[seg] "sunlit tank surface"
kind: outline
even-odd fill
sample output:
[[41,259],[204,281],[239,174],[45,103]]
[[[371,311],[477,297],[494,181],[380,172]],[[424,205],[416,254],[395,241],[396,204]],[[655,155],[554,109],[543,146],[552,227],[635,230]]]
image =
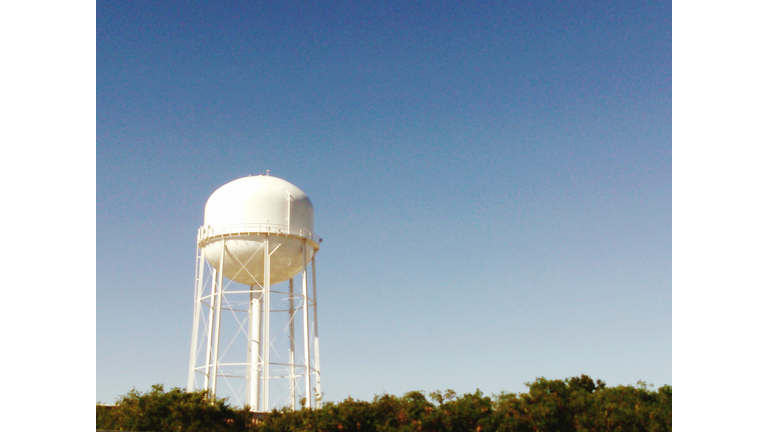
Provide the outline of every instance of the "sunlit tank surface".
[[[226,278],[242,284],[251,285],[264,283],[264,240],[269,238],[270,260],[270,285],[290,279],[302,270],[306,259],[307,264],[319,248],[318,237],[313,233],[314,217],[313,206],[305,193],[291,183],[276,177],[259,175],[237,179],[220,187],[211,196],[205,206],[204,221],[198,241],[209,264],[218,270],[220,264],[222,243],[226,239],[226,248],[223,273]],[[302,250],[306,241],[306,258],[302,257]]]

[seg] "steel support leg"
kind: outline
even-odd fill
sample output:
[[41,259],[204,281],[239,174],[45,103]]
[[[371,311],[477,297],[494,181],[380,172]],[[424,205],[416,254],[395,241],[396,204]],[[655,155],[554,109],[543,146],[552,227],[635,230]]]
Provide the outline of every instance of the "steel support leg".
[[220,341],[221,312],[222,306],[223,278],[224,261],[226,246],[226,241],[222,239],[222,245],[220,261],[220,268],[218,274],[218,287],[216,299],[216,307],[215,322],[214,326],[216,335],[215,342],[213,349],[213,359],[211,383],[212,396],[216,397],[219,356],[218,356]]
[[270,281],[270,257],[269,238],[264,240],[264,281],[263,288],[264,292],[263,296],[264,300],[264,318],[263,353],[264,388],[262,404],[262,412],[268,411],[269,403],[270,367],[270,314],[271,310]]
[[201,308],[201,299],[203,288],[203,272],[205,264],[202,250],[198,248],[198,254],[196,262],[196,274],[194,296],[193,325],[191,347],[188,378],[187,391],[191,392],[195,390],[195,370],[198,344],[199,324]]
[[312,266],[312,278],[314,329],[314,347],[315,369],[315,376],[316,384],[315,388],[316,394],[316,407],[321,409],[322,403],[320,399],[322,395],[321,388],[320,363],[319,347],[318,316],[316,282],[316,272],[315,257],[314,254],[311,262]]
[[304,326],[304,353],[305,375],[305,390],[306,406],[311,409],[312,405],[312,397],[310,393],[311,385],[310,384],[311,375],[309,357],[309,324],[308,311],[309,307],[308,298],[307,263],[306,256],[306,247],[307,243],[304,239],[302,251],[303,257],[303,265],[302,280],[304,304],[303,310]]
[[295,334],[294,315],[295,311],[294,296],[294,281],[292,277],[289,281],[289,342],[290,346],[289,351],[289,362],[290,366],[289,379],[291,406],[291,410],[296,410],[295,391]]
[[213,343],[213,324],[216,301],[216,293],[217,269],[212,269],[212,277],[210,295],[210,301],[211,303],[209,309],[207,328],[207,338],[205,364],[205,371],[204,390],[210,390],[210,370],[212,362],[211,356]]

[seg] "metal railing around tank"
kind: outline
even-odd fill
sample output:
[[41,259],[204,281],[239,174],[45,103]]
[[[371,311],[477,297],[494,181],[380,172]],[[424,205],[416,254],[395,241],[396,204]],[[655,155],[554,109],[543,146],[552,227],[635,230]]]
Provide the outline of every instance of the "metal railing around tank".
[[238,224],[231,224],[216,226],[203,226],[199,228],[197,241],[199,246],[204,241],[214,238],[234,236],[238,235],[261,234],[272,234],[301,237],[318,243],[321,241],[320,237],[311,231],[300,229],[291,229],[289,225],[269,224],[242,223]]

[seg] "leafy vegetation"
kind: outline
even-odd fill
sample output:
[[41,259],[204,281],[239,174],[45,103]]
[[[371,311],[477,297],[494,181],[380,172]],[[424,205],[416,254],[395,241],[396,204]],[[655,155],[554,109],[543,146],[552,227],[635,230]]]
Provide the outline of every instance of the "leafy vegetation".
[[334,431],[388,432],[393,431],[447,432],[460,431],[559,432],[644,431],[655,432],[672,431],[672,391],[669,385],[654,391],[641,381],[637,387],[629,386],[608,387],[600,380],[595,381],[585,375],[564,380],[539,379],[527,384],[529,391],[521,394],[502,393],[493,397],[484,396],[480,390],[459,396],[451,390],[431,392],[427,398],[424,392],[412,391],[400,397],[385,394],[374,398],[371,402],[349,399],[339,402],[326,402],[321,409],[274,410],[257,423],[252,421],[247,407],[239,409],[229,407],[224,400],[213,400],[203,391],[188,393],[177,388],[165,393],[161,385],[153,386],[152,391],[142,394],[133,390],[119,400],[114,408],[97,407],[97,429],[145,431],[255,431],[259,432]]
[[151,391],[141,394],[134,389],[117,401],[114,407],[97,406],[97,429],[108,430],[143,431],[185,431],[189,432],[208,431],[246,431],[250,415],[246,409],[235,409],[226,404],[225,399],[211,399],[206,391],[187,392],[176,387],[166,393],[162,385],[153,385]]

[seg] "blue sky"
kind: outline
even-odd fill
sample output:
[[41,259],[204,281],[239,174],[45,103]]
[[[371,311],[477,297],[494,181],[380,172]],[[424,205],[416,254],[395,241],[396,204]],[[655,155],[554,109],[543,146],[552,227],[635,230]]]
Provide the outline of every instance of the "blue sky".
[[562,378],[585,373],[615,386],[644,380],[657,386],[672,384],[672,163],[671,4],[667,2],[485,2],[291,3],[227,2],[110,2],[97,2],[96,115],[96,400],[109,403],[134,387],[145,391],[153,384],[185,386],[190,342],[196,232],[209,194],[230,180],[267,171],[304,189],[315,206],[315,229],[324,239],[317,261],[323,384],[326,399],[371,398],[376,394],[451,388],[459,392],[523,391],[535,377]]

